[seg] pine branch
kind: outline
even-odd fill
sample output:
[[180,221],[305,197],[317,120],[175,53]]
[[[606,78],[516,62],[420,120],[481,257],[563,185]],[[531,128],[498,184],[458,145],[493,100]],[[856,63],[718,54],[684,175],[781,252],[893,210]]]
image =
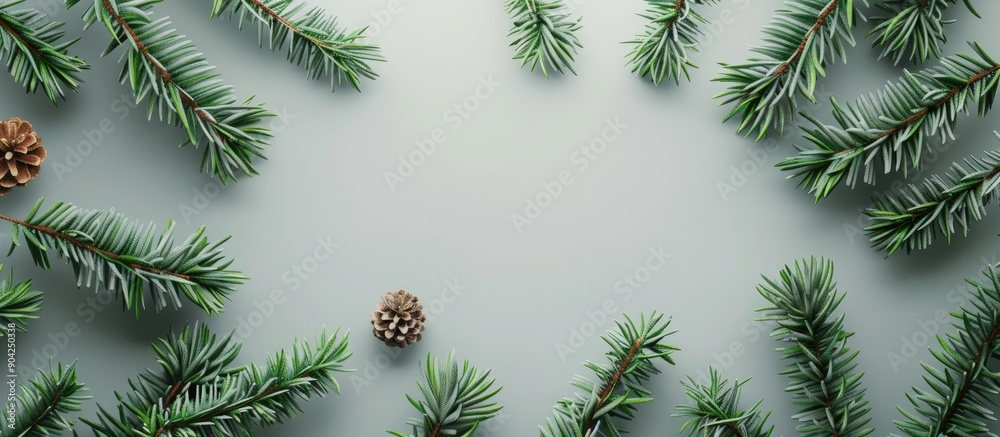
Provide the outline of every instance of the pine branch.
[[895,421],[897,428],[908,436],[919,437],[993,435],[987,423],[995,421],[993,408],[996,395],[1000,393],[1000,374],[987,366],[988,360],[1000,352],[1000,283],[995,266],[991,266],[984,272],[990,283],[982,284],[968,280],[976,288],[971,297],[971,304],[953,313],[958,332],[937,338],[942,350],[931,349],[931,353],[943,368],[921,363],[927,374],[924,378],[931,390],[914,387],[907,397],[915,412],[896,406],[906,419]]
[[905,73],[899,82],[889,84],[876,95],[863,96],[853,105],[840,106],[834,101],[834,115],[839,126],[826,125],[811,117],[807,117],[814,127],[803,127],[804,137],[817,148],[811,149],[800,147],[798,156],[788,158],[777,164],[783,171],[795,171],[793,177],[801,177],[800,186],[809,190],[818,200],[827,196],[842,182],[853,188],[860,176],[865,183],[873,184],[877,170],[887,174],[896,170],[921,169],[921,157],[927,138],[937,136],[944,140],[953,138],[957,115],[968,111],[969,101],[977,103],[979,117],[984,116],[991,108],[997,92],[1000,66],[978,43],[970,43],[978,56],[960,54],[942,60],[941,65],[918,73]]
[[84,60],[68,54],[68,48],[77,40],[63,41],[64,33],[60,29],[64,23],[48,21],[44,14],[35,9],[9,10],[15,6],[21,4],[25,0],[11,0],[0,5],[0,58],[6,58],[8,71],[30,94],[41,88],[53,104],[57,103],[57,98],[65,98],[63,86],[75,92],[81,83],[78,74],[90,67]]
[[691,3],[702,4],[715,4],[718,0],[647,0],[647,10],[639,15],[649,21],[642,34],[637,35],[635,39],[625,42],[636,46],[626,55],[633,72],[644,78],[649,76],[655,85],[659,85],[662,80],[673,78],[678,85],[682,74],[690,81],[688,67],[698,68],[688,60],[688,49],[697,51],[697,38],[703,34],[697,25],[708,22],[691,8]]
[[11,429],[7,413],[1,415],[0,424],[5,431],[4,435],[22,437],[56,435],[73,430],[75,422],[67,418],[67,414],[80,411],[83,403],[92,397],[81,394],[87,390],[82,383],[77,382],[75,363],[67,366],[58,363],[53,370],[51,361],[48,371],[40,371],[31,380],[29,385],[23,387],[23,392],[17,397],[19,406],[15,414],[15,420]]
[[638,324],[626,315],[626,323],[615,321],[618,329],[610,331],[602,338],[612,349],[606,353],[611,365],[589,362],[585,365],[596,373],[596,379],[592,380],[577,374],[572,383],[575,387],[584,390],[585,394],[560,400],[554,408],[554,417],[546,420],[546,425],[540,428],[542,437],[579,437],[599,435],[613,437],[620,437],[623,431],[614,421],[619,419],[631,420],[636,409],[635,405],[651,401],[650,392],[642,386],[652,376],[659,373],[653,362],[659,358],[670,364],[674,364],[670,354],[679,349],[674,346],[664,343],[664,339],[675,331],[666,331],[670,320],[663,321],[663,315],[654,312],[648,319],[642,315]]
[[961,229],[963,237],[968,234],[970,222],[981,220],[986,213],[985,206],[996,201],[1000,183],[1000,151],[992,151],[981,159],[975,158],[965,159],[965,166],[955,163],[945,178],[934,176],[924,180],[921,185],[911,185],[898,194],[876,198],[873,207],[866,209],[865,213],[873,223],[865,229],[876,250],[886,250],[887,256],[904,247],[907,252],[926,249],[940,232],[949,244],[957,226]]
[[569,13],[564,11],[565,6],[562,0],[507,0],[506,8],[513,20],[513,27],[508,36],[514,38],[510,46],[516,47],[515,61],[520,59],[522,68],[528,64],[532,72],[538,65],[547,78],[551,68],[562,75],[567,70],[575,74],[572,64],[578,48],[583,48],[574,32],[580,29],[579,19],[573,20]]
[[377,45],[363,43],[365,27],[348,34],[337,26],[336,19],[317,6],[306,10],[304,3],[294,4],[292,0],[214,0],[211,16],[216,17],[228,12],[231,20],[238,13],[241,30],[245,22],[257,22],[258,44],[263,47],[263,34],[269,33],[269,46],[272,51],[283,47],[288,42],[288,61],[298,65],[304,65],[309,79],[317,79],[325,75],[330,77],[331,91],[345,80],[360,92],[360,78],[376,79],[377,75],[368,64],[369,60],[377,63],[384,60]]
[[7,331],[12,325],[14,330],[25,331],[28,320],[37,318],[36,313],[41,310],[42,299],[42,293],[31,289],[31,280],[14,283],[12,271],[8,280],[0,280],[0,322]]
[[752,57],[742,64],[722,64],[724,69],[716,81],[730,84],[727,90],[715,97],[724,99],[722,104],[735,104],[724,120],[740,114],[739,133],[745,130],[748,137],[756,130],[756,140],[763,139],[771,126],[782,136],[786,124],[790,122],[797,106],[796,92],[812,102],[816,102],[814,94],[818,77],[825,76],[827,65],[838,57],[846,61],[845,44],[854,45],[852,33],[855,13],[852,0],[787,0],[785,9],[779,9],[771,23],[764,30],[764,45],[750,49],[762,57]]
[[[149,96],[147,114],[150,119],[155,111],[162,121],[184,127],[187,139],[180,145],[192,144],[198,147],[206,145],[200,169],[219,177],[224,185],[235,179],[237,170],[249,175],[258,174],[251,161],[256,157],[264,158],[263,149],[272,133],[263,123],[266,118],[275,116],[260,105],[251,104],[250,99],[238,104],[231,86],[224,84],[204,57],[190,41],[178,34],[167,17],[154,19],[148,9],[162,0],[94,0],[83,16],[87,27],[100,22],[114,38],[105,53],[109,53],[120,45],[127,46],[121,58],[124,63],[120,78],[122,82],[129,82],[137,101]],[[68,7],[76,4],[80,0],[67,0]]]
[[773,426],[765,429],[766,423],[770,413],[761,413],[758,409],[763,399],[754,404],[749,410],[740,409],[741,388],[749,380],[735,381],[731,386],[715,368],[709,368],[710,381],[708,385],[700,385],[690,378],[688,383],[683,383],[685,393],[695,404],[678,406],[678,413],[673,417],[692,417],[685,422],[680,431],[682,434],[687,430],[689,436],[740,437],[769,437],[773,431]]
[[843,330],[844,314],[833,314],[845,295],[837,293],[833,278],[833,264],[825,259],[796,262],[794,269],[787,266],[781,271],[781,281],[764,278],[766,283],[758,286],[758,292],[773,305],[759,310],[764,315],[757,320],[774,322],[779,326],[772,331],[771,336],[790,344],[777,349],[791,365],[779,373],[789,377],[790,383],[786,391],[793,394],[793,402],[803,407],[793,418],[799,422],[798,431],[807,436],[860,437],[872,432],[874,428],[863,428],[870,421],[868,404],[864,398],[865,390],[861,385],[862,373],[855,371],[857,364],[853,362],[858,353],[847,347],[847,340],[854,334]]
[[[875,5],[888,15],[872,17],[877,24],[868,35],[878,34],[872,44],[883,46],[879,58],[892,57],[896,65],[905,57],[910,61],[924,62],[931,58],[940,58],[941,46],[947,41],[944,26],[955,21],[943,19],[945,9],[958,2],[955,0],[885,0]],[[975,15],[981,18],[969,0],[963,0],[968,9]]]
[[185,296],[209,314],[221,312],[225,301],[236,286],[249,279],[238,271],[228,269],[233,261],[224,259],[221,249],[228,237],[212,244],[204,236],[204,226],[180,244],[175,246],[172,238],[173,222],[169,220],[163,233],[158,235],[153,224],[143,225],[111,210],[84,210],[70,204],[57,203],[44,213],[38,214],[44,199],[40,199],[25,220],[0,215],[0,219],[13,223],[11,252],[20,245],[21,234],[36,266],[47,269],[52,268],[48,253],[52,249],[71,264],[76,274],[78,286],[96,287],[102,282],[109,291],[122,293],[124,309],[137,311],[147,306],[144,291],[148,289],[157,310],[164,308],[169,300],[175,308],[180,306],[180,295]]
[[[458,362],[454,359],[453,352],[448,354],[443,367],[439,363],[438,358],[428,354],[425,369],[421,366],[422,379],[416,382],[424,398],[419,400],[407,395],[407,399],[420,413],[421,417],[408,419],[407,424],[412,427],[413,437],[436,437],[449,435],[462,436],[472,436],[480,423],[497,415],[502,408],[499,404],[489,402],[502,388],[491,389],[495,379],[488,379],[490,370],[480,373],[478,369],[465,360],[460,372]],[[389,434],[400,437],[411,437],[404,433],[396,431],[388,431]]]
[[339,391],[339,386],[333,376],[334,372],[346,371],[341,364],[349,357],[347,338],[321,333],[312,347],[307,341],[293,343],[291,355],[283,351],[268,359],[268,366],[264,370],[255,365],[228,368],[238,355],[240,347],[232,341],[232,334],[218,341],[203,324],[192,329],[187,327],[178,335],[172,335],[155,348],[162,370],[158,372],[148,370],[137,379],[129,381],[132,392],[124,395],[116,393],[119,403],[116,413],[100,407],[97,420],[84,419],[97,436],[252,436],[253,428],[260,425],[269,426],[294,417],[302,411],[298,401]]

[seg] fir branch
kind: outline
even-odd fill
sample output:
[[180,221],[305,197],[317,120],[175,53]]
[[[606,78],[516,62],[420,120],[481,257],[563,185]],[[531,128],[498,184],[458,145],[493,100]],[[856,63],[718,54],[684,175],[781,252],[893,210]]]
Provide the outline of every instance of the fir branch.
[[377,45],[363,43],[365,28],[348,33],[338,27],[336,19],[317,6],[306,10],[303,3],[293,4],[293,0],[214,0],[211,17],[217,17],[228,11],[230,19],[239,13],[239,26],[242,30],[243,23],[257,21],[258,46],[264,47],[263,34],[268,33],[270,50],[276,50],[288,43],[287,59],[294,64],[306,66],[308,79],[317,79],[325,75],[330,77],[331,91],[345,80],[360,92],[360,78],[376,79],[377,75],[368,64],[369,61],[378,62],[384,60]]
[[46,15],[35,9],[10,10],[15,6],[21,4],[25,0],[11,0],[0,5],[0,58],[6,58],[9,72],[30,94],[41,88],[52,103],[57,103],[57,98],[65,98],[64,86],[75,92],[81,83],[78,74],[90,67],[84,60],[68,54],[68,49],[77,40],[63,41],[64,33],[60,30],[64,23],[48,21]]
[[771,336],[791,344],[777,349],[791,365],[780,372],[791,380],[786,391],[792,393],[794,402],[803,407],[793,418],[801,423],[796,429],[805,436],[861,437],[872,432],[874,428],[864,428],[870,420],[868,403],[864,398],[865,390],[861,385],[862,373],[855,371],[857,364],[853,362],[858,353],[847,346],[847,340],[854,334],[843,329],[844,314],[834,314],[844,295],[838,294],[833,279],[833,265],[831,261],[813,259],[796,263],[794,269],[787,266],[780,273],[780,282],[765,277],[765,284],[758,285],[758,292],[773,305],[757,310],[764,314],[758,320],[775,322],[778,326],[772,331]]
[[100,407],[97,420],[83,419],[98,436],[146,436],[150,437],[183,435],[216,436],[251,436],[254,427],[260,425],[269,426],[294,417],[302,411],[298,401],[339,391],[339,386],[333,377],[333,373],[345,371],[342,364],[350,355],[346,336],[320,334],[313,346],[306,341],[293,343],[291,355],[283,351],[268,359],[267,367],[263,369],[254,364],[228,369],[238,354],[240,347],[232,341],[232,334],[218,341],[203,324],[192,329],[187,327],[178,335],[172,335],[155,348],[162,370],[158,372],[148,370],[130,383],[133,391],[124,395],[116,393],[119,403],[116,413]]
[[[495,379],[489,379],[489,370],[481,373],[466,360],[460,369],[453,352],[448,354],[443,367],[437,358],[428,353],[425,370],[421,365],[421,379],[417,384],[423,396],[422,401],[407,395],[407,400],[417,409],[421,417],[408,419],[407,424],[412,427],[413,437],[436,437],[449,435],[464,436],[472,436],[480,423],[497,415],[502,408],[499,404],[490,401],[502,388],[491,389]],[[400,437],[411,437],[404,433],[396,431],[388,431],[389,434]]]
[[49,369],[36,374],[24,388],[23,392],[17,397],[19,406],[14,416],[15,420],[13,424],[8,423],[8,414],[1,415],[0,424],[5,431],[4,435],[19,437],[58,435],[65,431],[72,431],[76,422],[69,419],[66,414],[80,411],[83,403],[92,397],[83,394],[86,390],[83,384],[77,381],[75,363],[68,366],[57,364],[53,369],[50,361]]
[[635,39],[625,42],[635,46],[626,56],[632,67],[631,72],[642,77],[649,76],[654,84],[658,85],[664,79],[674,78],[675,84],[679,84],[681,73],[690,81],[688,67],[698,68],[688,60],[688,49],[697,51],[697,38],[703,34],[697,27],[707,21],[691,8],[691,3],[702,4],[715,4],[718,0],[647,0],[647,10],[639,15],[649,21],[642,34],[637,35]]
[[852,33],[855,15],[854,0],[787,0],[785,9],[779,9],[771,23],[764,30],[764,45],[750,49],[762,57],[752,57],[742,64],[723,64],[724,70],[715,81],[731,84],[726,90],[715,97],[724,99],[722,105],[735,103],[724,121],[740,113],[740,123],[736,132],[745,132],[748,137],[757,130],[756,140],[763,139],[772,125],[782,135],[786,124],[791,121],[797,105],[796,93],[815,103],[814,93],[818,76],[825,76],[827,65],[838,57],[846,60],[845,44],[854,45]]
[[[172,124],[183,126],[187,139],[181,144],[206,145],[200,169],[219,177],[224,185],[235,179],[237,170],[249,175],[258,174],[251,161],[256,157],[264,158],[263,149],[272,133],[263,123],[266,118],[275,116],[260,105],[252,105],[249,100],[238,104],[231,87],[224,84],[204,57],[190,41],[178,34],[167,17],[154,19],[148,9],[162,0],[94,0],[83,16],[87,27],[99,22],[111,33],[113,40],[105,53],[109,53],[120,45],[127,45],[120,61],[125,61],[119,80],[129,82],[137,101],[149,96],[147,114],[150,119],[156,111],[160,119]],[[81,0],[67,0],[68,7]]]
[[25,331],[28,320],[37,318],[36,313],[40,311],[43,298],[41,291],[31,290],[31,280],[14,283],[12,271],[8,280],[0,280],[0,322],[6,332],[12,325],[14,330]]
[[958,332],[937,338],[942,350],[931,349],[931,353],[943,368],[921,363],[927,373],[923,378],[929,386],[930,390],[914,387],[907,397],[915,411],[911,412],[901,407],[896,407],[906,419],[895,421],[897,428],[908,436],[919,437],[992,435],[987,422],[995,422],[993,408],[996,394],[1000,394],[1000,374],[986,366],[989,359],[1000,353],[1000,283],[995,266],[991,265],[984,273],[990,283],[981,284],[972,280],[967,281],[976,289],[972,292],[971,304],[953,313]]
[[740,437],[769,437],[773,431],[773,426],[765,429],[766,423],[770,413],[762,413],[757,409],[763,401],[762,398],[749,409],[745,410],[740,407],[740,403],[742,386],[749,380],[735,381],[730,385],[715,368],[709,368],[710,381],[708,385],[701,385],[689,376],[689,382],[682,384],[688,397],[693,401],[694,405],[681,405],[674,417],[692,417],[683,424],[680,433],[687,431],[689,436]]
[[968,110],[969,101],[977,103],[979,116],[984,116],[991,108],[997,92],[1000,66],[978,43],[970,43],[977,55],[959,54],[942,60],[941,65],[918,73],[905,73],[899,82],[889,84],[876,95],[863,96],[853,105],[840,106],[834,101],[834,115],[839,126],[826,125],[814,118],[808,117],[813,127],[803,127],[804,137],[817,148],[811,149],[800,147],[798,156],[788,158],[777,164],[782,170],[795,172],[792,177],[801,177],[800,186],[814,194],[817,200],[827,197],[842,181],[853,188],[860,176],[865,183],[874,184],[877,169],[887,174],[896,170],[921,169],[921,156],[928,137],[940,136],[942,140],[953,139],[957,115]]
[[945,177],[932,176],[919,185],[911,185],[898,194],[876,198],[873,207],[866,209],[865,213],[873,222],[865,230],[876,249],[887,251],[887,257],[903,247],[907,251],[927,249],[939,233],[944,235],[948,244],[957,227],[961,229],[963,236],[967,235],[971,221],[982,219],[986,212],[985,206],[996,201],[1000,182],[1000,151],[991,151],[983,158],[970,158],[965,160],[965,166],[955,163]]
[[57,203],[45,212],[38,214],[44,199],[40,199],[24,221],[0,214],[0,219],[13,223],[11,252],[20,245],[21,234],[36,266],[47,269],[52,268],[48,253],[52,249],[72,265],[77,277],[77,286],[97,287],[102,282],[109,291],[122,293],[124,310],[135,309],[137,317],[139,310],[147,306],[144,290],[148,289],[157,310],[164,308],[169,300],[175,308],[181,306],[180,295],[185,296],[209,314],[221,312],[225,301],[236,286],[249,279],[238,271],[228,269],[233,261],[224,259],[221,248],[228,238],[212,243],[203,235],[204,226],[177,246],[172,239],[173,222],[169,220],[163,233],[158,235],[153,224],[143,225],[111,210],[84,210],[70,204]]
[[554,417],[546,420],[546,425],[540,428],[542,437],[579,437],[600,435],[619,437],[623,431],[614,421],[618,419],[631,420],[636,409],[635,405],[651,401],[650,392],[642,386],[652,376],[659,373],[653,362],[658,358],[670,364],[675,364],[670,354],[679,349],[663,342],[666,337],[676,331],[666,331],[670,321],[663,319],[663,315],[654,312],[649,318],[641,316],[638,324],[626,315],[626,323],[615,321],[618,329],[610,331],[602,338],[612,349],[605,354],[612,364],[598,364],[587,361],[586,366],[597,374],[594,380],[578,375],[574,377],[572,384],[586,393],[560,400],[554,408]]
[[[867,35],[877,34],[873,44],[883,46],[879,58],[892,57],[896,65],[905,57],[910,61],[924,62],[931,58],[940,58],[941,46],[947,41],[944,29],[945,25],[955,21],[943,19],[945,9],[959,0],[885,0],[875,5],[888,15],[872,17],[877,24]],[[981,18],[969,0],[962,1],[974,15]]]
[[566,70],[576,74],[572,64],[578,48],[583,48],[574,32],[581,28],[580,19],[573,20],[569,13],[564,11],[565,7],[562,0],[507,0],[506,8],[513,20],[513,27],[507,37],[514,37],[510,45],[517,48],[513,59],[522,61],[521,66],[529,65],[532,72],[537,65],[547,78],[551,68],[563,75]]

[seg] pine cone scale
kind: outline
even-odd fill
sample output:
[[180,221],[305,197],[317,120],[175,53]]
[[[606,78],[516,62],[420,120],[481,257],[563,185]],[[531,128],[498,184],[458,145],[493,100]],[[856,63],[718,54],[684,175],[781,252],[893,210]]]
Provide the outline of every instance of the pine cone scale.
[[0,123],[0,195],[8,193],[13,187],[25,185],[40,174],[40,167],[47,154],[39,136],[33,131],[30,123],[15,117]]
[[389,346],[398,347],[405,347],[416,342],[421,339],[426,317],[422,310],[422,306],[417,297],[403,290],[387,293],[381,300],[371,316],[374,336]]

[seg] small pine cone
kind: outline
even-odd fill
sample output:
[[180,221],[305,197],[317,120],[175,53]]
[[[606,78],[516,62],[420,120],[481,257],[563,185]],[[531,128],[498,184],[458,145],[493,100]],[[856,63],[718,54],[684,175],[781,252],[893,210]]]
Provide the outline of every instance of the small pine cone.
[[46,157],[46,150],[42,145],[41,138],[33,131],[30,123],[15,117],[5,121],[0,121],[0,195],[7,194],[14,186],[25,186],[29,181],[38,176],[40,169],[40,165]]
[[389,346],[403,348],[420,340],[426,318],[417,297],[403,290],[387,293],[382,299],[371,316],[374,336]]

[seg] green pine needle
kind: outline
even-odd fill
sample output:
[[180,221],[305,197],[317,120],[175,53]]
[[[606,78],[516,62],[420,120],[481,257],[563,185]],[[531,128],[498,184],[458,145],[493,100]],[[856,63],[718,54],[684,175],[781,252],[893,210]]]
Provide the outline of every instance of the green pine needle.
[[[16,331],[26,331],[27,322],[38,317],[34,314],[40,311],[43,298],[42,293],[31,289],[31,280],[14,283],[12,271],[9,280],[0,280],[0,322],[4,327],[5,332],[12,325]],[[4,267],[0,264],[0,270]]]
[[551,69],[563,75],[567,71],[577,74],[572,65],[578,48],[583,48],[575,34],[581,27],[579,18],[575,20],[565,11],[565,6],[562,0],[507,0],[506,7],[513,20],[513,27],[507,37],[514,37],[510,45],[517,48],[513,59],[522,61],[520,66],[529,66],[532,72],[537,65],[547,78]]
[[887,256],[904,247],[907,252],[926,249],[939,233],[944,235],[948,243],[960,227],[963,236],[967,235],[971,221],[981,220],[986,213],[985,206],[995,201],[1000,187],[1000,151],[991,151],[983,158],[970,158],[965,160],[965,166],[958,163],[953,164],[952,171],[944,177],[932,176],[919,185],[911,185],[897,194],[876,198],[873,207],[866,209],[865,213],[873,222],[865,230],[876,249],[887,251]]
[[[459,362],[453,358],[454,352],[448,354],[442,367],[438,358],[428,353],[425,367],[421,366],[421,379],[417,383],[423,397],[422,401],[407,395],[407,400],[420,412],[420,417],[408,419],[407,424],[412,427],[412,437],[430,437],[450,435],[459,436],[472,436],[480,423],[496,416],[503,406],[490,401],[502,388],[492,389],[495,379],[488,379],[490,371],[481,372],[466,360],[459,370]],[[399,437],[411,436],[397,431],[388,431],[389,434]]]
[[941,349],[930,349],[941,368],[921,363],[926,373],[923,379],[930,389],[914,387],[907,397],[915,411],[911,412],[901,407],[896,406],[905,419],[895,421],[897,428],[910,437],[967,436],[994,436],[990,429],[995,422],[996,395],[1000,393],[1000,374],[987,366],[989,360],[1000,352],[1000,283],[996,266],[991,265],[984,273],[990,282],[983,284],[968,280],[976,288],[971,297],[971,303],[952,314],[955,319],[952,325],[958,328],[958,332],[936,337]]
[[858,353],[847,346],[847,340],[854,334],[843,329],[844,314],[834,314],[845,295],[838,294],[833,279],[833,262],[813,258],[795,264],[794,269],[787,266],[780,272],[781,280],[765,278],[765,283],[758,286],[758,292],[773,305],[757,310],[765,315],[757,320],[774,322],[777,326],[770,335],[786,345],[776,349],[790,365],[779,373],[790,379],[787,391],[792,394],[794,403],[802,407],[793,418],[801,424],[796,428],[803,436],[828,437],[834,435],[842,437],[860,437],[872,433],[874,428],[864,428],[870,420],[865,391],[861,384],[862,373],[856,371],[857,364],[853,361]]
[[648,319],[642,315],[637,323],[626,315],[626,323],[615,321],[618,330],[611,330],[602,338],[612,349],[605,354],[611,364],[599,364],[588,361],[585,366],[596,373],[596,379],[591,379],[577,374],[571,384],[585,392],[574,397],[561,399],[553,409],[554,417],[546,420],[545,426],[540,426],[541,437],[576,437],[597,436],[620,437],[623,432],[616,420],[632,420],[637,404],[652,401],[651,392],[642,385],[658,372],[654,361],[661,359],[669,364],[674,364],[671,354],[679,349],[664,342],[665,338],[676,331],[666,331],[670,321],[663,319],[663,315],[654,312]]
[[842,106],[833,101],[837,126],[827,125],[812,117],[807,117],[813,127],[803,127],[805,137],[815,148],[799,147],[799,155],[785,159],[777,165],[782,170],[795,172],[792,177],[801,177],[800,186],[813,194],[817,200],[827,197],[842,181],[853,188],[859,179],[869,184],[875,184],[876,174],[920,169],[922,153],[928,138],[939,136],[941,140],[954,139],[957,114],[968,112],[970,102],[976,103],[979,117],[985,116],[995,100],[1000,79],[1000,65],[978,43],[970,43],[977,56],[962,53],[943,59],[939,66],[916,73],[906,72],[899,82],[890,83],[876,95],[862,96],[855,104]]
[[730,385],[715,368],[709,368],[710,381],[708,385],[700,385],[690,377],[688,382],[682,384],[686,395],[693,401],[693,405],[681,405],[674,417],[691,417],[682,426],[680,433],[687,431],[689,436],[716,437],[770,437],[774,427],[765,428],[770,413],[761,413],[758,409],[763,399],[752,405],[750,409],[741,409],[740,404],[742,386],[749,380],[735,381]]
[[[155,112],[164,122],[182,126],[187,137],[181,145],[192,144],[196,147],[205,146],[200,170],[219,177],[224,185],[236,179],[236,172],[252,176],[258,173],[251,162],[256,158],[264,158],[263,149],[272,133],[263,123],[267,118],[275,116],[260,105],[250,104],[251,98],[239,104],[231,86],[225,85],[195,46],[176,31],[167,17],[154,19],[150,11],[151,6],[163,0],[94,0],[83,16],[87,27],[99,22],[114,37],[105,54],[124,44],[126,48],[120,60],[124,65],[119,79],[130,84],[137,101],[148,97],[147,117],[151,119]],[[67,0],[69,7],[81,0]]]
[[681,75],[690,80],[688,67],[698,68],[689,61],[688,50],[697,51],[697,38],[703,34],[697,25],[708,22],[691,8],[691,4],[715,4],[718,0],[646,0],[648,4],[645,12],[638,15],[649,21],[642,34],[637,35],[635,39],[625,42],[635,46],[626,56],[633,73],[645,78],[649,76],[654,84],[658,85],[665,79],[673,78],[675,84],[679,84]]
[[57,103],[57,98],[65,98],[64,86],[76,92],[81,82],[77,74],[90,68],[84,60],[68,54],[68,49],[77,40],[63,41],[64,33],[60,30],[64,23],[47,21],[47,16],[35,9],[10,10],[15,6],[21,4],[25,0],[11,0],[0,5],[0,58],[6,58],[7,67],[14,79],[24,87],[28,93],[33,93],[40,87],[52,103]]
[[781,136],[785,127],[793,118],[797,105],[796,95],[800,94],[811,102],[815,102],[815,91],[818,78],[826,75],[826,67],[838,57],[846,61],[846,45],[855,45],[852,33],[855,17],[854,0],[789,0],[764,30],[763,46],[750,49],[761,57],[752,57],[742,64],[723,64],[723,73],[713,80],[729,84],[728,89],[715,97],[723,99],[722,105],[734,104],[724,121],[740,114],[740,123],[737,130],[748,137],[756,131],[756,140],[764,139],[769,128],[774,127]]
[[205,326],[196,324],[193,329],[187,326],[178,334],[173,334],[154,347],[161,371],[148,370],[137,378],[129,381],[132,391],[125,394],[116,393],[119,403],[118,408],[110,411],[100,407],[97,420],[83,419],[97,436],[203,436],[207,437],[240,436],[250,437],[257,426],[268,426],[293,418],[301,412],[300,401],[334,392],[339,393],[339,386],[333,377],[333,373],[346,371],[341,364],[349,357],[347,338],[321,333],[312,345],[304,341],[293,344],[291,355],[283,351],[268,359],[267,367],[263,369],[254,364],[230,368],[241,347],[232,340],[232,334],[219,340]]
[[14,416],[15,420],[12,429],[6,412],[0,416],[0,425],[4,431],[0,434],[7,436],[26,437],[60,435],[65,431],[72,431],[76,422],[68,418],[68,414],[80,411],[84,402],[92,397],[83,394],[86,390],[83,384],[78,382],[74,363],[68,366],[56,364],[54,369],[50,361],[49,370],[37,372],[28,385],[20,386],[21,393],[17,397],[19,406]]
[[294,4],[292,0],[214,0],[211,16],[216,17],[228,12],[231,20],[238,13],[240,29],[247,22],[257,22],[258,44],[263,48],[265,32],[269,37],[269,46],[272,51],[281,48],[288,42],[288,61],[298,65],[304,65],[309,79],[317,79],[325,75],[330,77],[331,92],[339,84],[346,80],[353,88],[360,91],[360,78],[376,79],[377,75],[368,63],[385,61],[378,46],[363,43],[365,28],[348,33],[338,27],[336,19],[317,6],[307,10],[304,3]]
[[[896,65],[905,58],[910,61],[925,62],[929,59],[940,57],[941,47],[947,41],[944,29],[946,24],[951,24],[955,20],[944,20],[944,11],[950,6],[958,2],[956,0],[885,0],[876,4],[886,15],[873,17],[873,22],[878,23],[868,35],[877,34],[873,44],[882,47],[879,59],[891,57]],[[962,0],[973,15],[979,16],[969,0]]]
[[35,264],[46,269],[51,268],[49,252],[54,251],[72,265],[77,278],[77,286],[96,287],[102,283],[109,291],[121,294],[124,309],[138,311],[146,306],[145,289],[149,291],[157,310],[164,308],[169,302],[179,308],[182,294],[209,314],[220,313],[230,293],[248,278],[241,273],[228,268],[233,261],[224,259],[221,247],[229,238],[211,243],[203,236],[204,226],[180,244],[173,243],[173,222],[168,222],[165,230],[158,235],[153,224],[143,225],[111,210],[84,210],[70,204],[57,203],[45,212],[39,213],[44,199],[40,199],[24,221],[1,215],[0,219],[13,223],[11,252],[20,245],[22,236]]

